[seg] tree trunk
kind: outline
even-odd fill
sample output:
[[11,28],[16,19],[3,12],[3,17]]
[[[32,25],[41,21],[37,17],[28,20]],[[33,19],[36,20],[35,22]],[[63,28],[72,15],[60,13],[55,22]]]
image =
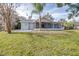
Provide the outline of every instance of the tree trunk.
[[75,17],[73,15],[73,29],[75,29]]
[[11,24],[10,19],[7,18],[5,21],[5,27],[6,33],[7,31],[10,35],[11,31]]
[[39,30],[41,30],[41,17],[39,13]]
[[5,19],[6,25],[6,29],[9,34],[11,33],[11,15],[12,17],[11,12],[11,8],[10,10],[7,6],[7,12],[5,17],[7,18]]

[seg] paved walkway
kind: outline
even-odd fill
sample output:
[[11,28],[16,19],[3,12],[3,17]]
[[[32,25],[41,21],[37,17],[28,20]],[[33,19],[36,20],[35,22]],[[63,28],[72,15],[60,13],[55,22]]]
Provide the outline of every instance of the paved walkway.
[[34,30],[12,30],[12,32],[32,32]]
[[65,31],[40,31],[28,30],[12,30],[12,32],[27,32],[38,33],[50,34],[71,34]]

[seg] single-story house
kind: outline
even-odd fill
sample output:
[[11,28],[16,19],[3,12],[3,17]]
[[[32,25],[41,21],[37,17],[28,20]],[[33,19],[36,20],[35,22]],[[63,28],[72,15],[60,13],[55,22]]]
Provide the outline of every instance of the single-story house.
[[75,29],[79,29],[79,22],[75,22],[74,27]]
[[[61,22],[57,22],[53,21],[54,19],[50,16],[52,15],[47,15],[49,14],[46,15],[42,17],[41,18],[41,29],[48,30],[64,30],[64,27],[62,23]],[[19,21],[21,22],[21,30],[35,30],[39,29],[39,19],[35,20],[27,19],[29,20],[23,20]]]

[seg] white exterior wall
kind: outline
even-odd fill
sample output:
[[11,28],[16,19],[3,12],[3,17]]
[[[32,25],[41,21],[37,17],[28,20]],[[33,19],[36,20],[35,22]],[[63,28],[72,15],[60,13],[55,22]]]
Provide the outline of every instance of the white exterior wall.
[[21,24],[21,30],[33,30],[34,29],[34,25],[33,21],[22,21]]
[[79,26],[76,27],[79,29]]
[[75,26],[76,29],[79,29],[79,26]]
[[21,25],[21,30],[28,30],[28,24],[26,22],[22,22]]
[[[21,30],[35,30],[39,28],[36,28],[36,24],[32,22],[34,21],[30,20],[24,20],[26,21],[21,21]],[[47,30],[64,30],[64,27],[57,28],[51,27],[53,28],[44,28]]]

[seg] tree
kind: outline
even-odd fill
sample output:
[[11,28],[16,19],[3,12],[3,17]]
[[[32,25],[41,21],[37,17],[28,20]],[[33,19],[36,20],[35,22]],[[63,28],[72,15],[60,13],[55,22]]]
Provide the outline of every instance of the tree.
[[43,11],[45,4],[41,3],[34,3],[33,5],[35,8],[36,9],[32,11],[32,13],[36,13],[39,14],[39,30],[41,27],[41,12]]
[[73,21],[72,19],[73,23],[73,27],[75,23],[75,17],[78,17],[79,15],[79,3],[57,3],[57,7],[67,6],[66,5],[69,7],[66,11],[69,12],[68,19],[71,19],[72,17]]
[[65,11],[70,12],[68,18],[69,19],[73,18],[71,19],[75,20],[75,17],[79,16],[79,3],[57,3],[57,7],[59,7],[66,6],[66,4],[69,8]]
[[0,3],[0,14],[3,18],[3,19],[5,26],[5,31],[8,31],[6,32],[11,33],[11,20],[14,13],[14,8],[15,4],[9,3]]
[[74,23],[70,21],[70,22],[65,21],[64,24],[65,29],[74,29]]

